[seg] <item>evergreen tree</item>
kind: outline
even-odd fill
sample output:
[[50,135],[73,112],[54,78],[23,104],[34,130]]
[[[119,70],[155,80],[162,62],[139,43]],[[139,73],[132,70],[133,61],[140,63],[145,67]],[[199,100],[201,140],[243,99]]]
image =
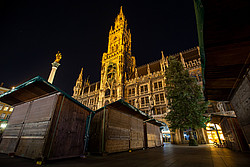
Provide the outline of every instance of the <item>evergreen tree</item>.
[[205,102],[203,95],[201,91],[201,87],[198,84],[196,79],[190,76],[187,70],[185,70],[181,62],[170,56],[169,61],[169,66],[166,71],[167,96],[169,103],[168,103],[170,111],[166,118],[169,121],[171,130],[179,129],[183,130],[186,129],[190,129],[190,142],[194,140],[192,130],[198,128],[205,127],[205,123],[207,120],[203,115],[207,109],[208,102]]

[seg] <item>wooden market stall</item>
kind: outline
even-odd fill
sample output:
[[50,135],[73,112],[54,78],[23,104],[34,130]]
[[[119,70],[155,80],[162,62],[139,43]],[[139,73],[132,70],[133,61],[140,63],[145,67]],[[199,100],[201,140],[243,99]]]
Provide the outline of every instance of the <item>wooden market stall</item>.
[[144,120],[144,125],[145,141],[145,147],[147,148],[158,147],[163,145],[163,141],[162,134],[160,128],[162,126],[166,126],[163,123],[154,119],[150,119],[145,121]]
[[34,159],[58,159],[79,156],[85,152],[89,128],[91,117],[94,112],[48,82],[41,77],[37,76],[4,94],[0,96],[0,101],[1,101],[14,106],[14,109],[7,126],[3,134],[0,146],[0,153],[13,153],[18,156]]
[[143,112],[122,100],[116,101],[116,102],[109,104],[104,107],[97,110],[95,115],[91,122],[89,142],[89,151],[92,153],[100,153],[102,154],[126,151],[134,149],[142,149],[144,146],[144,134],[143,121],[149,117]]

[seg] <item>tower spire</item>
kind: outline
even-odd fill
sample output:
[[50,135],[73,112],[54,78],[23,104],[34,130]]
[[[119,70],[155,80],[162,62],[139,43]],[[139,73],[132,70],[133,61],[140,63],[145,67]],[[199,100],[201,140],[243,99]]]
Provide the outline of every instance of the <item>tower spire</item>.
[[77,80],[78,81],[82,82],[83,81],[82,77],[83,79],[83,68],[81,68],[81,71]]
[[165,58],[162,50],[161,52],[163,61]]
[[122,5],[120,8],[120,14],[122,14],[123,16]]
[[[122,6],[121,5],[120,10],[115,19],[114,26],[112,26],[109,32],[109,36],[108,47],[107,52],[103,53],[101,75],[100,89],[103,92],[99,94],[99,99],[105,99],[109,101],[112,95],[113,100],[117,100],[125,97],[125,92],[123,86],[126,80],[131,77],[134,72],[135,66],[135,58],[131,54],[131,34],[129,28],[128,30],[127,21],[123,12]],[[112,91],[111,96],[105,96],[106,91],[108,92]],[[100,100],[99,107],[103,107],[103,104]]]
[[126,22],[125,16],[122,9],[122,5],[120,8],[120,13],[117,15],[116,20],[115,22],[119,24],[123,23],[121,24],[124,24],[124,22]]
[[76,84],[73,89],[74,93],[73,91],[73,97],[76,98],[81,94],[82,86],[83,78],[82,80],[83,74],[83,68],[81,68],[81,71],[78,78],[76,82]]

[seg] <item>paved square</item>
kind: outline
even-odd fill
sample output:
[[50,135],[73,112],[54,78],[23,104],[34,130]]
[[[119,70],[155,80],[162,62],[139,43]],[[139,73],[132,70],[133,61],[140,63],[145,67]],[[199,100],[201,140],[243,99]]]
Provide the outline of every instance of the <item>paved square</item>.
[[[55,161],[51,161],[42,166],[55,167],[107,167],[105,166],[114,167],[168,167],[181,167],[185,166],[196,167],[223,167],[227,166],[238,167],[246,167],[250,166],[250,152],[246,153],[236,152],[230,150],[226,148],[216,148],[210,145],[189,146],[185,145],[177,145],[165,144],[164,147],[143,150],[139,150],[131,152],[116,153],[106,156],[95,156],[93,155],[89,156],[85,159],[75,158],[59,160]],[[11,158],[4,154],[0,154],[0,162],[1,166],[16,167],[29,167],[36,166],[33,160],[17,157]]]

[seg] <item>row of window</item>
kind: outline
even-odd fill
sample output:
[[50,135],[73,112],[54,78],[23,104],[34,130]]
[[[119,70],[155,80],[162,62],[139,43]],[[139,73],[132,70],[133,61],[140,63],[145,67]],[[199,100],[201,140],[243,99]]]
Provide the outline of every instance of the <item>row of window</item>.
[[97,97],[95,98],[88,99],[90,100],[88,101],[89,100],[83,101],[83,103],[82,104],[86,106],[96,104],[98,103],[98,99],[100,98]]
[[[111,93],[111,90],[109,89],[108,88],[105,92],[105,97],[109,97]],[[117,94],[116,90],[112,90],[112,96],[116,96]]]
[[165,103],[165,101],[164,94],[162,93],[160,94],[156,94],[155,96],[155,100],[156,104],[160,104]]
[[133,105],[134,107],[135,105],[135,99],[131,99],[133,100],[129,100],[129,104]]
[[158,81],[160,82],[154,82],[154,90],[159,90],[163,88],[162,81]]
[[[154,97],[155,102],[156,106],[158,104],[164,104],[165,102],[165,98],[164,93],[159,93],[161,94],[155,94]],[[141,97],[140,100],[140,106],[142,107],[149,106],[149,96],[144,96],[146,97]],[[135,106],[135,99],[131,99],[133,100],[129,100],[129,103],[134,106]]]
[[142,111],[149,115],[160,115],[166,113],[166,107],[156,107],[150,110],[146,109],[148,110],[143,109],[145,110],[142,109],[141,111]]
[[[163,89],[163,86],[162,81],[157,81],[159,82],[155,82],[153,83],[153,87],[154,91],[155,91]],[[140,87],[140,94],[148,93],[148,89],[149,91],[148,86],[147,84],[146,84],[141,86]],[[128,96],[132,96],[135,95],[135,88],[129,88],[128,91]]]
[[199,57],[198,62],[196,59],[192,61],[185,62],[185,64],[187,68],[200,65],[201,64],[200,59]]
[[141,100],[141,107],[148,106],[149,104],[149,97],[148,96],[146,97],[142,97]]
[[[8,120],[10,116],[10,114],[7,114],[7,115],[4,113],[3,112],[0,116],[0,119],[6,119]],[[6,118],[5,117],[6,115]]]
[[135,95],[135,88],[131,88],[129,89],[128,90],[128,95]]
[[13,111],[13,107],[1,104],[0,105],[0,111],[7,111],[12,112]]

